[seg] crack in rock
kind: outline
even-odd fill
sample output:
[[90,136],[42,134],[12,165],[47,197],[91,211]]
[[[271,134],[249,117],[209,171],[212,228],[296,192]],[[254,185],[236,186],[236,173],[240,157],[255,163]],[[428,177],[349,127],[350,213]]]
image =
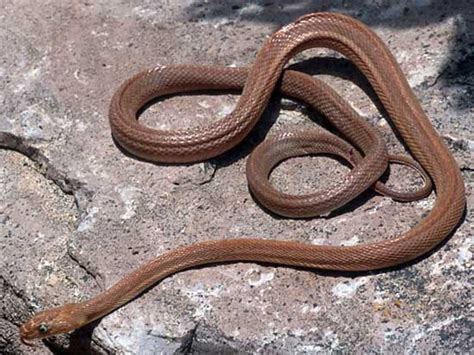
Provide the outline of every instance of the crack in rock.
[[183,175],[179,175],[170,179],[169,179],[172,184],[183,188],[191,186],[201,186],[210,183],[214,178],[218,168],[214,162],[204,162],[206,163],[201,163],[191,168],[194,170]]
[[26,139],[8,132],[0,131],[0,148],[8,149],[16,151],[22,154],[33,161],[37,167],[38,171],[46,178],[58,186],[65,194],[72,195],[77,191],[84,187],[83,183],[75,179],[69,178],[62,172],[51,165],[50,161],[39,149],[35,147]]
[[72,261],[76,264],[89,276],[93,279],[96,285],[101,291],[105,290],[105,286],[104,281],[101,275],[98,273],[92,270],[75,255],[70,245],[68,245],[67,248],[67,254]]
[[3,275],[0,275],[0,286],[2,298],[0,304],[2,304],[2,308],[0,311],[0,317],[6,320],[15,325],[19,325],[18,319],[10,318],[4,314],[8,307],[4,304],[7,300],[7,294],[9,294],[19,302],[20,302],[19,307],[29,308],[30,307],[27,299],[22,291],[17,289],[14,285],[9,282]]
[[192,353],[193,348],[193,344],[196,338],[196,333],[199,326],[198,322],[194,327],[187,332],[181,339],[181,346],[176,350],[174,354],[188,354]]

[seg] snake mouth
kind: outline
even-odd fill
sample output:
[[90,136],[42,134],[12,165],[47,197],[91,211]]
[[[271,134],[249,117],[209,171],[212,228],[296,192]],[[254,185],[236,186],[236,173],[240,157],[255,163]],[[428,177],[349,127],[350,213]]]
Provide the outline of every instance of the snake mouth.
[[32,341],[27,339],[21,336],[20,339],[21,343],[27,346],[31,347],[35,347],[37,345]]
[[24,325],[22,325],[19,330],[19,334],[21,343],[25,345],[30,347],[34,347],[37,346],[36,341],[34,341],[38,338],[29,336],[28,337],[29,333]]

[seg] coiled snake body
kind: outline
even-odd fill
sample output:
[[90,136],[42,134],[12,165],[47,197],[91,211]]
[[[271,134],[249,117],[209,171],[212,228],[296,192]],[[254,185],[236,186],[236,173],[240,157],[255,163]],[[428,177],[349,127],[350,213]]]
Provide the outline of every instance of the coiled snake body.
[[[280,134],[257,147],[246,163],[250,189],[263,205],[281,215],[293,217],[314,216],[334,209],[349,201],[374,184],[377,190],[400,200],[406,200],[424,196],[432,188],[427,186],[416,196],[390,191],[377,181],[386,168],[389,160],[400,161],[426,173],[433,182],[437,199],[432,210],[419,224],[404,234],[389,240],[351,246],[309,245],[297,242],[254,239],[239,239],[207,241],[171,251],[145,264],[96,297],[84,302],[66,305],[41,312],[21,326],[20,333],[24,342],[74,330],[111,312],[167,276],[191,267],[219,262],[248,261],[321,269],[357,271],[379,269],[407,262],[427,252],[443,240],[459,223],[465,207],[464,185],[456,162],[425,115],[394,58],[379,38],[363,24],[347,16],[330,13],[315,13],[303,17],[275,32],[259,52],[255,62],[250,69],[192,66],[159,67],[138,74],[125,82],[114,95],[110,108],[110,124],[114,138],[124,148],[139,157],[158,162],[194,162],[217,156],[241,142],[256,124],[276,86],[286,95],[302,100],[324,114],[350,143],[325,133],[301,132]],[[419,165],[404,158],[389,156],[381,139],[335,92],[324,84],[304,74],[283,69],[289,59],[300,51],[313,47],[326,47],[342,53],[366,76],[391,120]],[[175,131],[159,131],[140,125],[136,114],[147,102],[158,96],[180,92],[207,89],[235,89],[243,87],[243,92],[235,109],[229,116],[206,127]],[[352,171],[325,191],[303,196],[290,196],[276,190],[268,183],[268,176],[275,165],[286,158],[315,153],[328,153],[341,156],[353,165]]]

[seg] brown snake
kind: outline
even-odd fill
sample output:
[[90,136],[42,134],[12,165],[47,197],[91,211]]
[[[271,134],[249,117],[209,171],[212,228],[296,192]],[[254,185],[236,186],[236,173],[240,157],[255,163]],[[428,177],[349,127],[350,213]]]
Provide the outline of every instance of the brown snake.
[[[428,120],[394,58],[380,39],[362,23],[344,15],[329,13],[316,13],[302,17],[273,34],[258,54],[255,63],[250,69],[192,66],[163,66],[141,73],[126,81],[114,95],[110,108],[110,123],[114,138],[124,148],[139,157],[158,162],[194,162],[217,156],[235,146],[244,139],[256,124],[276,86],[285,95],[304,101],[326,116],[351,144],[329,134],[309,131],[280,134],[257,147],[246,163],[250,189],[263,205],[281,215],[295,217],[313,216],[330,211],[353,199],[376,182],[387,167],[388,160],[402,162],[428,174],[434,185],[436,199],[433,209],[419,224],[404,234],[388,240],[350,246],[310,245],[298,242],[252,239],[230,239],[203,242],[174,250],[158,257],[129,274],[112,287],[88,301],[66,305],[41,312],[21,326],[20,333],[24,342],[74,330],[115,310],[167,276],[195,266],[219,262],[240,261],[262,262],[309,268],[358,271],[378,269],[404,263],[424,254],[442,241],[459,223],[465,207],[464,185],[456,162]],[[345,101],[326,85],[304,74],[283,69],[289,59],[302,50],[314,47],[324,47],[338,51],[350,60],[367,78],[401,137],[419,164],[397,157],[389,158],[382,140],[367,123],[361,120]],[[159,131],[140,125],[136,113],[150,100],[159,96],[192,90],[240,89],[244,90],[235,109],[228,117],[206,127],[175,131]],[[327,152],[341,156],[353,166],[352,171],[325,191],[303,196],[291,196],[275,190],[268,181],[269,174],[276,164],[289,157]],[[375,189],[402,201],[424,196],[432,189],[426,186],[418,195],[394,194],[378,182]]]

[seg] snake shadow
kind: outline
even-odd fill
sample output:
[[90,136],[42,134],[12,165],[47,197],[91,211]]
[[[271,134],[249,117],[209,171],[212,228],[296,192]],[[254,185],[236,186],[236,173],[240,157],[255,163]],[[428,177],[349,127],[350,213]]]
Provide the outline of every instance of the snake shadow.
[[91,354],[96,355],[107,353],[111,353],[97,344],[93,338],[93,333],[95,329],[100,323],[102,318],[74,331],[68,335],[64,335],[42,340],[45,345],[53,354],[58,355],[65,354],[69,355],[82,354]]
[[[216,166],[217,169],[226,167],[247,156],[253,149],[265,139],[266,135],[270,129],[277,120],[280,111],[280,107],[276,103],[275,98],[279,95],[274,95],[255,128],[250,133],[243,141],[224,153],[214,158],[208,160],[204,160]],[[164,95],[149,101],[137,112],[137,121],[142,114],[151,107],[172,97],[190,97],[202,95],[212,96],[231,95],[239,95],[242,90],[195,90],[197,91],[179,93],[170,95]],[[191,163],[165,163],[157,162],[137,156],[129,152],[117,141],[111,133],[112,139],[116,147],[126,156],[132,159],[158,166],[190,166],[203,161],[198,161]]]
[[[395,127],[388,118],[388,115],[378,97],[365,77],[351,62],[344,58],[322,57],[316,57],[290,65],[288,69],[304,72],[310,75],[330,75],[341,79],[350,81],[360,88],[375,105],[382,116],[386,118],[400,144],[406,148],[403,139],[399,136]],[[267,136],[274,125],[277,121],[283,107],[282,101],[284,97],[278,92],[279,82],[275,93],[272,97],[260,120],[243,141],[228,151],[207,161],[217,169],[225,168],[240,160],[245,159]],[[205,95],[214,96],[231,94],[239,95],[241,91],[237,90],[216,91],[212,90],[202,90],[185,93],[162,96],[152,100],[142,107],[137,114],[137,120],[149,108],[172,97],[179,97]],[[290,105],[294,109],[302,111],[313,123],[339,136],[339,134],[328,120],[314,109],[304,103],[293,100],[297,105]],[[356,210],[377,194],[369,189],[344,206],[332,212],[324,218],[332,218]],[[112,135],[113,142],[120,151],[129,158],[159,166],[190,166],[196,163],[159,163],[136,156],[125,150]],[[284,218],[267,209],[251,194],[252,198],[259,206],[276,219]],[[389,167],[380,180],[385,183],[389,178],[390,170]],[[334,156],[329,156],[343,165],[350,167],[344,160]]]
[[[453,29],[453,36],[449,38],[449,49],[436,78],[429,78],[427,82],[421,84],[421,90],[436,85],[441,89],[458,88],[449,103],[461,110],[468,110],[471,106],[474,99],[474,7],[471,0],[462,0],[450,1],[442,0],[420,1],[407,1],[401,2],[395,1],[339,0],[332,1],[320,0],[295,0],[290,2],[286,0],[275,0],[255,2],[254,0],[233,1],[219,0],[195,0],[183,9],[183,16],[190,22],[226,20],[230,27],[235,23],[244,23],[249,22],[266,24],[276,30],[280,27],[293,21],[303,15],[314,12],[327,11],[346,13],[372,27],[377,27],[401,29],[416,29],[421,32],[430,30],[430,26],[450,21]],[[426,41],[415,45],[422,45],[428,52],[437,45],[437,38],[434,34]]]

